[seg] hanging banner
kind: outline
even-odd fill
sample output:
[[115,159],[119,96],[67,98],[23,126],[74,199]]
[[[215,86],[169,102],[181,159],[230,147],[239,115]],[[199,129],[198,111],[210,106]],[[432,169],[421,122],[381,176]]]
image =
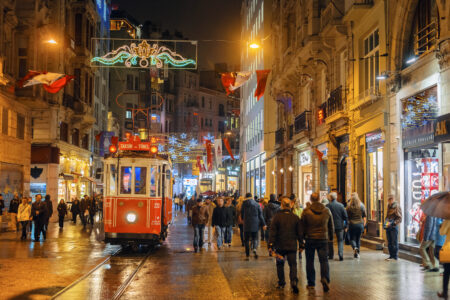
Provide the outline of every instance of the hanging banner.
[[211,172],[213,168],[212,163],[213,165],[212,158],[212,147],[211,142],[210,140],[206,140],[205,143],[205,145],[207,153],[207,168],[209,172]]
[[257,101],[264,95],[267,79],[270,72],[270,70],[256,70],[257,80],[257,86],[255,91],[254,96],[257,97]]
[[229,143],[228,138],[224,138],[224,144],[226,148],[232,159],[232,160],[236,160],[235,159],[233,155],[232,150]]
[[214,140],[214,147],[215,151],[216,165],[217,167],[221,167],[222,165],[222,140],[219,138]]

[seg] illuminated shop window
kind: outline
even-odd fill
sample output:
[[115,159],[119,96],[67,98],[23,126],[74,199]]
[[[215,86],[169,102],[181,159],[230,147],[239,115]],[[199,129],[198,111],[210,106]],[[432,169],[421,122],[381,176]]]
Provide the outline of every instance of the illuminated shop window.
[[121,184],[120,188],[121,194],[131,194],[131,182],[132,178],[131,176],[132,172],[132,168],[130,167],[121,167]]

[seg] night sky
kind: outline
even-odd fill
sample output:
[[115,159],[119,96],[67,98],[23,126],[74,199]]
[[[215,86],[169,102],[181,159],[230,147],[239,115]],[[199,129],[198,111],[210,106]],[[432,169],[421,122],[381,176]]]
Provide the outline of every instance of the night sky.
[[[120,10],[125,10],[143,24],[147,20],[160,25],[163,30],[168,29],[172,34],[175,29],[183,33],[184,36],[190,39],[199,41],[198,57],[200,69],[213,69],[214,63],[226,62],[230,66],[238,66],[240,62],[240,43],[239,43],[241,32],[240,11],[242,0],[114,0],[112,4],[117,4]],[[227,40],[236,42],[207,42],[201,40]]]

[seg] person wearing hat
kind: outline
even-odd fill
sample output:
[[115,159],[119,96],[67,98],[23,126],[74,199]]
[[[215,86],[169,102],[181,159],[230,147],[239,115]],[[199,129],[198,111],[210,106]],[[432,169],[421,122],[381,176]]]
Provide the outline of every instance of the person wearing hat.
[[198,198],[196,204],[192,208],[192,218],[191,222],[194,229],[194,239],[193,244],[195,252],[198,252],[199,248],[202,249],[203,243],[204,230],[209,218],[209,212],[208,207],[205,206],[201,198]]

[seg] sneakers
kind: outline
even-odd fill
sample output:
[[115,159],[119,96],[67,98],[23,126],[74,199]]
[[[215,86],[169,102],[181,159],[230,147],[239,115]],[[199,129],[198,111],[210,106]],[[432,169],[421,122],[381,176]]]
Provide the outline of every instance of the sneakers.
[[429,269],[425,272],[439,272],[439,268],[431,268],[433,269]]
[[256,260],[258,257],[256,250],[253,250],[253,253]]
[[341,257],[340,255],[339,260],[339,261],[343,261],[344,260],[342,255]]
[[388,261],[394,261],[398,260],[395,258],[389,257],[384,260]]
[[323,284],[323,289],[325,293],[329,291],[330,287],[329,286],[328,280],[324,278],[321,279],[322,286]]
[[354,258],[359,258],[359,253],[357,248],[355,248],[354,251]]

